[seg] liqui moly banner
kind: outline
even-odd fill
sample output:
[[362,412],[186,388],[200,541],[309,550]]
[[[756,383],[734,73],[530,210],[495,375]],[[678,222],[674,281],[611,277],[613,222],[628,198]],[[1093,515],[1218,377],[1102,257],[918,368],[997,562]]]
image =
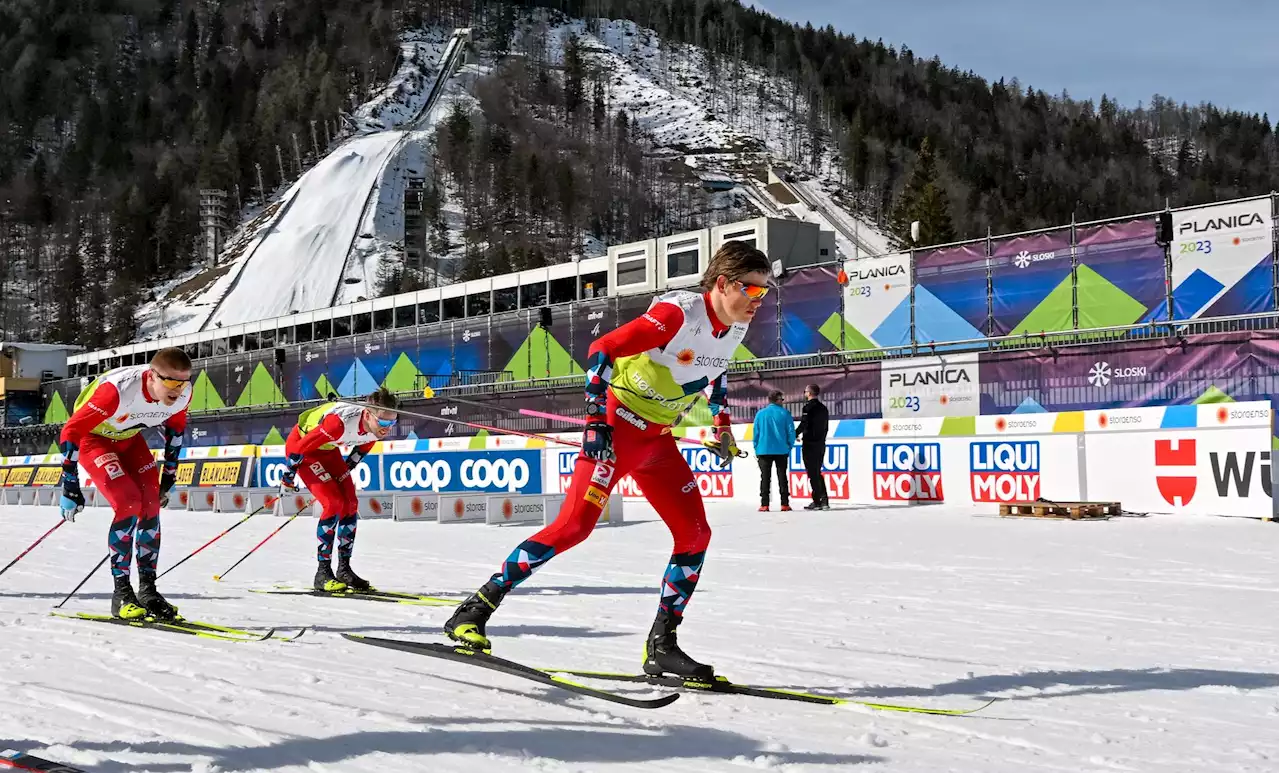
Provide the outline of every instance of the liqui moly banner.
[[978,415],[980,402],[979,357],[978,353],[967,353],[895,360],[882,360],[881,365],[881,389],[882,415],[886,418],[903,418]]
[[1233,315],[1274,310],[1272,219],[1272,204],[1269,196],[1251,200],[1173,212],[1173,241],[1171,248],[1174,319]]
[[[849,465],[849,446],[841,443],[832,443],[825,446],[821,471],[822,479],[825,484],[829,500],[849,500],[851,491]],[[812,486],[804,465],[801,446],[794,446],[789,456],[788,484],[790,497],[798,498],[812,498]]]
[[[717,456],[707,449],[681,444],[680,451],[693,474],[694,480],[700,495],[705,499],[729,499],[735,496],[734,466],[721,467]],[[557,491],[563,493],[570,487],[578,451],[555,450],[551,452],[555,457],[558,487]],[[628,498],[642,498],[645,494],[632,476],[628,475],[617,480],[613,493]]]
[[873,496],[876,501],[922,502],[944,502],[942,474],[942,452],[940,443],[876,443],[871,445],[872,457]]
[[1001,440],[997,441],[977,441],[970,443],[970,491],[972,500],[976,503],[997,502],[1021,502],[1034,501],[1040,497],[1040,442],[1034,440],[1026,441]]

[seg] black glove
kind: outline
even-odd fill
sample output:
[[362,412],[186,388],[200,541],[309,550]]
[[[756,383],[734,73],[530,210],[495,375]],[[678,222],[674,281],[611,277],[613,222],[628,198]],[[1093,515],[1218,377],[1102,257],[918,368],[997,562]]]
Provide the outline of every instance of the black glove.
[[348,470],[354,470],[362,461],[365,455],[358,449],[354,449],[345,461]]
[[612,461],[616,459],[613,448],[612,427],[604,420],[589,422],[584,429],[582,451],[586,457],[604,461]]
[[166,466],[160,478],[159,500],[161,508],[167,508],[170,500],[170,493],[176,482],[176,466],[172,471]]

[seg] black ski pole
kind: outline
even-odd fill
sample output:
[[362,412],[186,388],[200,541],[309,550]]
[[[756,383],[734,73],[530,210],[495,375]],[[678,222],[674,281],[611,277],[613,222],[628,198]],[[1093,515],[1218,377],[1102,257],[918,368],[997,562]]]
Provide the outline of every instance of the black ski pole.
[[107,560],[110,556],[110,553],[104,556],[67,596],[54,607],[55,609],[60,608],[78,592]]

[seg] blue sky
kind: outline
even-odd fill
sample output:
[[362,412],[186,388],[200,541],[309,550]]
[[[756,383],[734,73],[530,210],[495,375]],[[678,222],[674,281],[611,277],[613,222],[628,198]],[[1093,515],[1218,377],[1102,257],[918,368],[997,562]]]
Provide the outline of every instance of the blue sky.
[[1098,100],[1104,92],[1127,107],[1148,103],[1153,92],[1193,105],[1207,100],[1221,107],[1268,114],[1274,126],[1280,103],[1277,35],[1280,28],[1280,4],[1275,0],[1057,0],[909,0],[900,3],[881,0],[742,0],[790,21],[827,25],[862,38],[883,38],[885,45],[906,43],[916,56],[927,59],[936,54],[946,65],[971,70],[990,81],[1017,76],[1021,83],[1057,95],[1065,88],[1073,98]]

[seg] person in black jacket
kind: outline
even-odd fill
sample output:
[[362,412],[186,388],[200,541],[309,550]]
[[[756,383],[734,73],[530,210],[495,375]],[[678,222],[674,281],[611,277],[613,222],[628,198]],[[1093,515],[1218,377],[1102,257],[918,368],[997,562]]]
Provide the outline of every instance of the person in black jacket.
[[824,457],[829,417],[828,409],[818,398],[821,390],[817,384],[809,384],[804,391],[806,402],[802,409],[802,415],[796,433],[797,439],[802,443],[802,459],[810,482],[812,493],[812,502],[803,509],[810,510],[829,510],[828,495],[821,471]]

